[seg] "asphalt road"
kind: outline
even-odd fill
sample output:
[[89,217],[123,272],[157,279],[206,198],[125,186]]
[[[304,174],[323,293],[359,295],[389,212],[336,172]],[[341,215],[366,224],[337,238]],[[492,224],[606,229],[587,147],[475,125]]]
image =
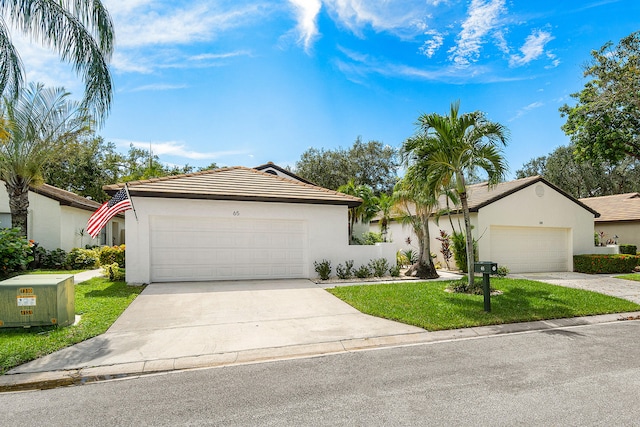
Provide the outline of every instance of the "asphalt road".
[[566,425],[582,426],[597,425],[640,426],[640,320],[565,329],[506,335],[276,362],[174,373],[90,384],[53,390],[0,394],[0,426],[92,426],[259,425],[263,426],[348,425],[384,426],[447,425],[465,426]]

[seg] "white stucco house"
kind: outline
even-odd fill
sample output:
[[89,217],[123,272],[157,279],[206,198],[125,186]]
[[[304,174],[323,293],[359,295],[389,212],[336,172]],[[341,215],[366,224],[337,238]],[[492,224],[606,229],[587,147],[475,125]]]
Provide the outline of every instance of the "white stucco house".
[[[474,238],[478,241],[479,260],[492,261],[505,266],[513,273],[526,272],[573,271],[573,254],[594,253],[594,218],[599,217],[599,213],[539,176],[535,176],[499,184],[491,189],[484,183],[468,186],[470,212]],[[412,248],[407,239],[417,248],[417,238],[410,228],[392,220],[389,229],[389,236],[398,251]],[[451,235],[452,228],[447,215],[430,222],[431,250],[444,267],[444,261],[440,253],[439,230],[444,230]],[[465,230],[461,212],[455,212],[450,218],[456,230]],[[379,224],[375,220],[371,225],[372,231],[379,231]],[[443,198],[440,202],[441,207],[447,206]],[[456,264],[451,260],[451,266]]]
[[640,249],[640,193],[627,193],[615,195],[580,199],[581,202],[599,212],[600,216],[594,220],[594,233],[604,233],[604,243],[611,242],[622,245],[628,244],[635,245]]
[[[37,242],[40,246],[50,250],[60,248],[68,252],[72,248],[98,244],[117,245],[124,243],[124,217],[120,215],[115,217],[110,221],[97,238],[93,239],[84,231],[89,217],[99,208],[101,204],[71,192],[46,184],[31,188],[28,195],[29,201],[27,224],[27,237]],[[9,207],[9,198],[4,182],[0,180],[0,227],[7,228],[11,227],[11,215]]]
[[[353,259],[356,267],[377,258],[387,258],[390,264],[395,265],[395,249],[391,244],[372,246],[350,246],[348,240],[348,208],[360,204],[360,199],[273,173],[244,167],[231,167],[206,171],[127,183],[133,208],[125,213],[127,232],[127,258],[126,281],[132,283],[287,278],[306,278],[317,277],[314,268],[314,261],[330,260],[334,269],[337,264]],[[105,186],[107,193],[114,194],[125,184]]]

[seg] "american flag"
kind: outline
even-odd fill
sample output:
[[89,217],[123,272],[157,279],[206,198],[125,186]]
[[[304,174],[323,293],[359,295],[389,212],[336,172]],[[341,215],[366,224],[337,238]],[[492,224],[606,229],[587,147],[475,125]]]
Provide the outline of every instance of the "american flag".
[[110,201],[104,203],[89,219],[86,230],[91,237],[94,238],[99,234],[101,230],[108,222],[111,219],[117,214],[132,208],[132,206],[127,193],[126,188],[123,188],[114,195]]

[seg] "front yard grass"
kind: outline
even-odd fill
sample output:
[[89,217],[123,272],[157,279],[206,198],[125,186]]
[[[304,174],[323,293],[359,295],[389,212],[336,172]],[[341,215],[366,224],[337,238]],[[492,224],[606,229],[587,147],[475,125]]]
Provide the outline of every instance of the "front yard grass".
[[483,296],[446,292],[445,288],[452,283],[444,281],[404,283],[339,287],[328,289],[331,293],[364,313],[420,327],[431,331],[572,317],[636,311],[640,310],[640,305],[629,301],[589,291],[558,286],[530,280],[505,278],[491,278],[492,289],[500,290],[503,294],[491,296],[491,312],[487,313],[483,311]]
[[615,278],[627,280],[636,281],[640,281],[640,274],[636,273],[632,273],[632,274],[623,275],[619,276],[615,276]]
[[144,288],[140,287],[127,286],[125,282],[112,282],[105,278],[98,277],[75,285],[75,312],[82,317],[78,324],[67,327],[48,326],[44,327],[18,328],[0,328],[0,375],[14,367],[101,334],[105,332]]

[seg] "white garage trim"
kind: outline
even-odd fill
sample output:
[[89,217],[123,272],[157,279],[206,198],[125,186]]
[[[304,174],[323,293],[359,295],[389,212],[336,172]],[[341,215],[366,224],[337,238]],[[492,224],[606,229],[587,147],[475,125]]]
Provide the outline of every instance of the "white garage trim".
[[566,228],[536,227],[513,227],[491,226],[490,231],[491,261],[497,262],[499,266],[504,264],[512,273],[535,272],[569,271],[570,265],[570,257],[572,253],[570,230]]
[[227,280],[293,278],[308,277],[308,242],[306,221],[295,220],[167,216],[149,216],[151,282]]

